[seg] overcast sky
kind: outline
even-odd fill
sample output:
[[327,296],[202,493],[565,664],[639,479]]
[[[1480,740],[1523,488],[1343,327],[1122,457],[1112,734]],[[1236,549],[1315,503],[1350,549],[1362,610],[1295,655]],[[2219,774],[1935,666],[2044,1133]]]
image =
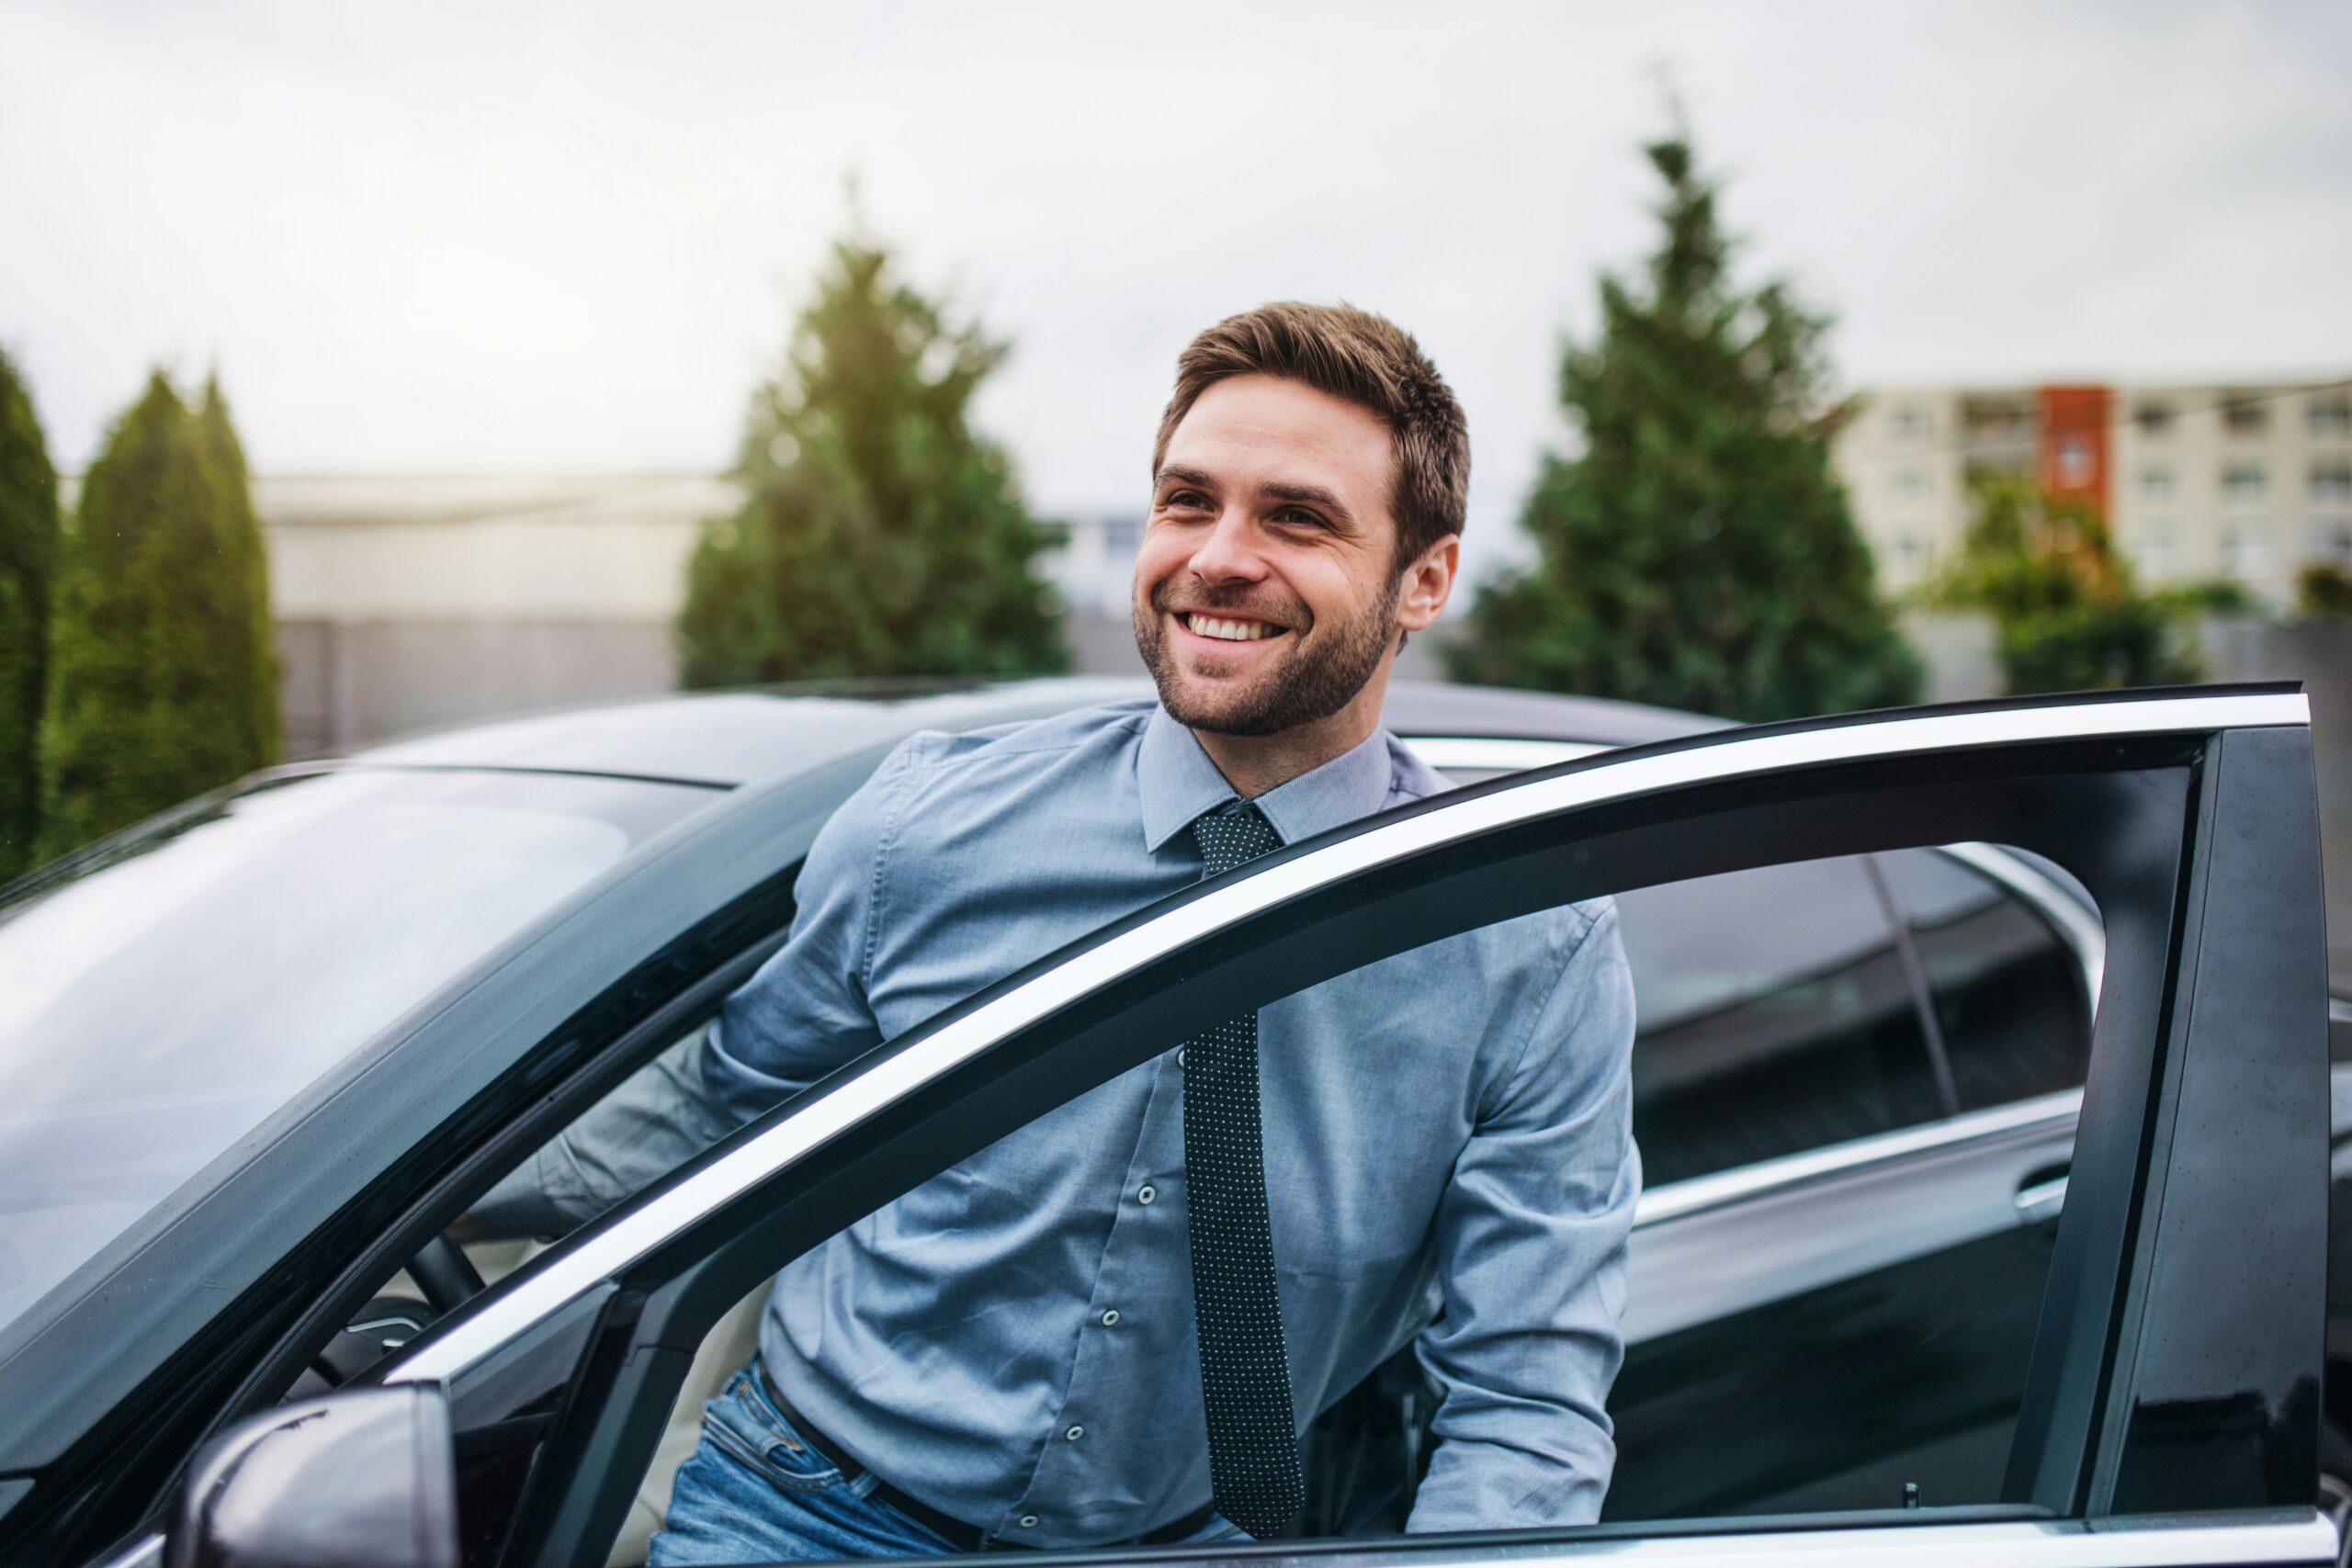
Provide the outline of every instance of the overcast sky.
[[950,288],[1016,350],[982,407],[1045,511],[1140,506],[1150,434],[1177,349],[1209,320],[1271,298],[1350,299],[1415,330],[1465,401],[1474,437],[1473,537],[1491,550],[1556,423],[1551,387],[1560,335],[1590,330],[1596,269],[1634,263],[1651,243],[1654,186],[1637,149],[1661,128],[1660,68],[1678,78],[1750,277],[1781,272],[1840,318],[1832,346],[1849,383],[2330,372],[2352,367],[2352,6],[1988,3],[1204,6],[312,5],[0,1],[0,334],[28,372],[61,465],[78,468],[156,360],[192,378],[217,364],[262,471],[560,469],[718,466],[729,458],[747,390],[773,360],[858,170],[868,214],[922,285]]

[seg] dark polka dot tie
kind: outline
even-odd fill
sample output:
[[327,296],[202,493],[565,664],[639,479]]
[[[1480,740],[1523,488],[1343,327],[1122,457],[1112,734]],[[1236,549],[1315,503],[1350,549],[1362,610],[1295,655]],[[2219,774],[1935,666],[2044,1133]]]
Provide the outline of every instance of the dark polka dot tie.
[[[1278,1537],[1296,1515],[1305,1499],[1286,1354],[1278,1301],[1262,1154],[1257,1015],[1252,1012],[1220,1025],[1186,1043],[1183,1054],[1183,1126],[1189,1236],[1214,1500],[1226,1517],[1261,1540]],[[1237,801],[1192,823],[1210,877],[1282,847],[1281,839],[1255,805]]]

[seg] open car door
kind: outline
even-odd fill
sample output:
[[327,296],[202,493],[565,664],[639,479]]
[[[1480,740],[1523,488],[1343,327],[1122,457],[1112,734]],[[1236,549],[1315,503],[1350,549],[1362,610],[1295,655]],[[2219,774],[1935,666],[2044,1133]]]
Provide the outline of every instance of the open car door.
[[[1563,1527],[1537,1517],[1495,1519],[1486,1534],[1329,1540],[1316,1555],[1406,1568],[1480,1558],[1806,1562],[1910,1559],[2041,1564],[2334,1562],[2335,1532],[2313,1509],[2323,1354],[2328,1098],[2324,931],[2307,705],[2291,687],[2164,691],[1916,709],[1736,730],[1607,754],[1438,797],[1301,844],[1160,903],[994,987],[808,1090],[511,1279],[410,1348],[386,1377],[447,1400],[468,1564],[603,1565],[698,1348],[719,1317],[786,1262],[1046,1112],[1236,1014],[1439,941],[1569,902],[1746,868],[1969,840],[2012,845],[2048,858],[2081,879],[2105,919],[2108,955],[2080,1125],[2023,1401],[1996,1495],[1804,1517]],[[1065,1561],[1144,1561],[1186,1555],[1164,1548],[1062,1554]],[[1216,1556],[1297,1553],[1304,1541],[1217,1548]]]

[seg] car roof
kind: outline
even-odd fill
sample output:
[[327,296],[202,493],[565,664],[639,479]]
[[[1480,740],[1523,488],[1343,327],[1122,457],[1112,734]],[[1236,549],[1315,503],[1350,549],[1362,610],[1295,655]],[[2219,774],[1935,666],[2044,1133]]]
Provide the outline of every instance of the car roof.
[[[690,694],[520,716],[398,739],[355,752],[350,761],[378,765],[508,769],[599,773],[729,786],[796,773],[922,729],[964,730],[1039,718],[1093,704],[1150,696],[1152,685],[1141,678],[1073,677],[956,685],[939,682],[854,682]],[[1668,739],[1724,727],[1721,719],[1622,702],[1481,687],[1400,682],[1391,685],[1383,716],[1389,728],[1403,736],[1562,740],[1611,746]]]

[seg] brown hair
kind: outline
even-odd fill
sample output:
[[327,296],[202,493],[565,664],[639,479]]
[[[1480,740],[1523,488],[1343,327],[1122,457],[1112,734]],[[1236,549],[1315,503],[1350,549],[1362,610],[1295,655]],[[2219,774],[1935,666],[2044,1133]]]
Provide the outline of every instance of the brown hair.
[[1412,336],[1384,317],[1350,307],[1278,301],[1225,319],[1198,335],[1179,356],[1175,388],[1160,423],[1152,457],[1156,478],[1174,430],[1210,385],[1228,378],[1257,373],[1294,380],[1370,411],[1389,424],[1396,461],[1390,501],[1397,532],[1396,561],[1400,569],[1448,533],[1460,534],[1464,526],[1469,462],[1466,423],[1457,400]]

